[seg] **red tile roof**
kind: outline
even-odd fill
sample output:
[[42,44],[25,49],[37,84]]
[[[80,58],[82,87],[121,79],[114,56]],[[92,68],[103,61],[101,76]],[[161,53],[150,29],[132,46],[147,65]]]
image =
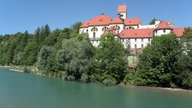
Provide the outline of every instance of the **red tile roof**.
[[167,24],[169,23],[166,23],[163,19],[163,22],[162,20],[156,29],[171,29],[171,27]]
[[111,21],[111,24],[122,24],[123,22],[121,18],[117,17]]
[[120,36],[119,34],[120,38],[152,38],[153,36],[153,30],[155,29],[123,29],[125,30],[121,31]]
[[102,14],[103,15],[101,15],[94,17],[91,21],[90,19],[89,25],[92,26],[98,26],[109,25],[111,21],[111,20],[110,16]]
[[139,18],[126,18],[124,21],[125,25],[136,25],[141,24],[141,19]]
[[173,30],[173,34],[174,32],[177,37],[182,37],[183,36],[184,28],[174,28]]
[[81,28],[87,28],[89,26],[89,22],[91,21],[88,20],[84,22],[81,26]]
[[118,8],[118,13],[126,12],[127,10],[127,6],[125,5],[119,5]]

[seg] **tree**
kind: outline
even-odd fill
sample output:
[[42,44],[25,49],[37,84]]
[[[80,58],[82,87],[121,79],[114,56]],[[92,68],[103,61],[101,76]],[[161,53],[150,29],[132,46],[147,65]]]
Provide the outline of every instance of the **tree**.
[[180,49],[179,44],[175,36],[171,34],[167,34],[169,35],[163,35],[159,37],[154,37],[150,45],[147,46],[144,51],[140,58],[138,68],[138,74],[142,75],[141,76],[141,79],[143,79],[145,83],[144,85],[153,86],[158,86],[167,87],[174,86],[175,84],[175,78],[174,78],[176,74],[176,66],[177,58],[176,56],[180,53]]
[[35,40],[38,44],[40,41],[40,35],[41,29],[38,27],[35,32],[34,37],[35,35]]
[[38,59],[37,66],[39,70],[42,70],[47,72],[52,71],[54,71],[50,69],[54,66],[49,67],[51,66],[50,65],[53,61],[55,59],[54,55],[55,57],[55,50],[53,48],[49,47],[42,47],[38,55]]
[[37,43],[32,41],[33,42],[29,42],[26,47],[25,47],[23,56],[22,60],[22,64],[25,65],[34,65],[32,64],[36,63],[37,59],[38,51],[39,53],[39,48]]
[[154,18],[150,21],[149,25],[154,25],[156,20],[157,21],[159,20],[155,18]]
[[189,28],[185,28],[183,35],[184,36],[192,36],[192,28],[188,27]]
[[79,33],[80,26],[82,25],[82,22],[75,22],[77,23],[73,24],[71,28],[74,30]]
[[77,39],[79,38],[72,38],[70,39],[64,39],[62,43],[62,49],[58,51],[57,55],[56,56],[57,63],[59,66],[59,70],[63,72],[68,80],[73,79],[80,80],[82,76],[85,77],[85,75],[89,75],[91,73],[89,73],[92,67],[91,61],[93,53],[92,50],[92,46],[86,39],[80,40]]
[[[99,46],[98,46],[95,58],[96,69],[96,73],[100,74],[103,78],[101,79],[105,82],[106,80],[104,79],[109,79],[113,80],[114,83],[114,78],[117,82],[121,82],[123,80],[125,73],[126,61],[125,57],[126,57],[123,46],[118,39],[114,39],[116,38],[112,35],[114,34],[106,34],[106,35],[101,37]],[[108,80],[107,82],[109,82]]]

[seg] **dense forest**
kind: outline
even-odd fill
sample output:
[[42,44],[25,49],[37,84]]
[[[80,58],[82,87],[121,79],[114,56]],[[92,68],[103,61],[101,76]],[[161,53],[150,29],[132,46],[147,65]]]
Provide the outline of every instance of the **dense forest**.
[[113,35],[109,33],[101,37],[99,47],[93,47],[87,35],[88,34],[79,34],[79,28],[81,24],[79,21],[69,28],[59,29],[51,31],[48,25],[43,26],[39,27],[35,30],[34,34],[30,34],[26,31],[23,33],[9,34],[0,36],[0,65],[7,66],[25,66],[25,72],[31,72],[27,67],[33,67],[38,69],[37,73],[40,73],[44,75],[57,77],[62,78],[66,80],[73,80],[85,82],[101,82],[107,85],[113,85],[121,83],[143,86],[147,86],[170,87],[174,88],[178,87],[181,88],[192,89],[192,31],[190,28],[186,28],[183,37],[179,39],[173,34],[164,35],[159,37],[154,37],[150,45],[147,46],[142,53],[135,54],[138,58],[138,63],[136,67],[129,67],[127,57],[131,55],[129,47],[125,49],[118,39],[115,39]]

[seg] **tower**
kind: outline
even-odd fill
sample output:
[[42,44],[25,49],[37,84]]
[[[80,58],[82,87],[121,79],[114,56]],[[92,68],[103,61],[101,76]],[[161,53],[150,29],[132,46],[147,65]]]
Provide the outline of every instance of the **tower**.
[[125,5],[119,5],[118,8],[118,16],[123,19],[126,19],[127,17],[127,6]]

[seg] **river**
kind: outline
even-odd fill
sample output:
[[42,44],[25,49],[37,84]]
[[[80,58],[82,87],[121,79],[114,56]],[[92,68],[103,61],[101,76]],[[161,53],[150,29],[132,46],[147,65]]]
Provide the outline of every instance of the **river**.
[[0,108],[192,108],[192,92],[181,92],[162,90],[154,89],[150,88],[134,87],[128,87],[114,86],[110,87],[102,85],[103,84],[89,83],[72,82],[61,80],[62,79],[51,78],[29,74],[15,72],[0,68]]

